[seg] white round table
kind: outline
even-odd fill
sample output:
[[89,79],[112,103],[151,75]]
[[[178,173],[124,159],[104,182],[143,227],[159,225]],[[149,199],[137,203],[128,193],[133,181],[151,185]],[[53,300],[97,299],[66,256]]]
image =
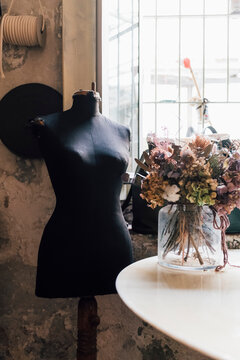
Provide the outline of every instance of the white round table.
[[[117,278],[116,285],[118,293],[125,304],[139,317],[157,329],[189,347],[217,360],[240,360],[240,268],[227,266],[225,270],[217,273],[213,270],[194,272],[190,272],[166,269],[158,265],[156,256],[138,261],[123,269]],[[240,250],[230,250],[229,255],[230,263],[240,266]]]

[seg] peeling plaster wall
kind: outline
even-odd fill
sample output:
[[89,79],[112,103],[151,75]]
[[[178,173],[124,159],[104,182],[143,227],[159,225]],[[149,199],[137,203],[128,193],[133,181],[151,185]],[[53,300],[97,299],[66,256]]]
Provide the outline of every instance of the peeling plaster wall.
[[[78,299],[44,299],[36,298],[34,294],[37,257],[38,249],[43,229],[54,208],[55,199],[44,162],[40,160],[25,160],[12,154],[4,145],[0,142],[0,300],[0,360],[76,360],[76,352],[77,333],[76,324]],[[188,349],[155,330],[139,319],[125,307],[117,295],[97,296],[101,321],[98,331],[98,360],[205,360],[205,357]],[[42,0],[45,16],[47,20],[47,41],[45,49],[33,48],[29,49],[12,46],[4,45],[4,67],[6,78],[0,82],[0,97],[4,96],[8,91],[17,86],[29,82],[40,82],[53,87],[62,92],[61,53],[61,0]],[[151,236],[133,235],[135,258],[138,259],[156,254],[156,239]],[[39,14],[38,0],[16,0],[13,9],[14,14],[32,13]],[[2,4],[5,11],[11,0],[3,0]]]
[[[34,360],[75,359],[77,299],[64,300],[58,299],[52,301],[36,298],[34,294],[37,257],[38,249],[43,229],[54,208],[55,199],[45,165],[42,160],[25,160],[13,154],[0,142],[0,288],[0,360]],[[42,0],[44,15],[46,19],[47,31],[47,39],[45,48],[29,48],[13,46],[4,44],[3,64],[6,78],[0,81],[0,99],[12,88],[25,83],[38,82],[51,86],[62,93],[62,17],[61,0]],[[38,0],[14,0],[12,14],[29,14],[38,15],[40,11]],[[10,0],[1,0],[2,7],[5,12],[10,4]]]
[[[53,87],[62,92],[62,78],[61,74],[62,60],[62,43],[61,39],[62,35],[62,11],[61,0],[41,0],[43,7],[43,14],[46,20],[47,32],[47,40],[45,48],[38,47],[34,48],[21,47],[4,44],[3,49],[3,68],[7,75],[6,79],[0,82],[0,97],[13,88],[19,85],[29,82],[40,82]],[[15,0],[12,8],[11,15],[38,15],[42,13],[39,5],[39,0]],[[2,0],[1,3],[4,14],[7,11],[10,4],[10,0]]]

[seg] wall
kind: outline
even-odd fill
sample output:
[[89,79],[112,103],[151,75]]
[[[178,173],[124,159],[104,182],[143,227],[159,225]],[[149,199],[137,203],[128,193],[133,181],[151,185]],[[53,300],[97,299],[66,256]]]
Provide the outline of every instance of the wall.
[[[0,143],[0,288],[0,360],[12,359],[17,360],[34,360],[75,359],[76,330],[75,326],[77,299],[65,301],[57,300],[50,301],[36,298],[34,294],[36,270],[37,254],[42,231],[54,207],[55,200],[44,162],[40,160],[25,160],[12,154],[4,145]],[[4,67],[6,79],[0,81],[0,97],[4,96],[7,92],[18,85],[30,82],[39,82],[53,87],[62,93],[62,17],[61,0],[42,0],[43,7],[47,28],[47,41],[44,49],[36,48],[23,48],[14,46],[4,45]],[[39,14],[40,10],[38,0],[15,0],[12,14]],[[4,11],[9,6],[10,0],[1,0]]]
[[96,4],[96,0],[62,0],[63,10],[63,87],[64,109],[68,109],[72,103],[72,95],[76,90],[83,89],[91,89],[91,83],[96,81]]
[[[4,69],[7,75],[6,80],[1,80],[0,87],[0,97],[13,88],[21,84],[29,82],[39,82],[53,87],[62,92],[62,78],[61,74],[62,60],[62,43],[61,39],[62,35],[61,6],[61,0],[53,0],[49,1],[45,0],[41,0],[43,5],[44,15],[46,19],[47,31],[47,42],[44,49],[36,48],[18,47],[4,44],[4,54],[3,58],[4,62]],[[14,0],[11,15],[26,14],[36,15],[41,14],[39,3],[39,0]],[[2,0],[1,3],[5,14],[10,4],[10,0]]]
[[[76,356],[77,331],[76,326],[78,299],[44,299],[36,298],[34,294],[37,257],[37,253],[43,229],[52,212],[55,202],[54,196],[44,162],[40,160],[25,160],[13,154],[0,142],[0,301],[0,360],[74,360]],[[117,295],[97,296],[101,321],[98,331],[98,360],[155,360],[160,359],[183,360],[202,360],[207,359],[192,351],[154,330],[139,319],[125,307]],[[40,82],[51,86],[62,92],[61,52],[61,0],[42,0],[44,12],[47,22],[47,43],[44,49],[28,49],[4,45],[4,66],[6,79],[0,81],[0,98],[14,87],[27,82]],[[156,254],[156,239],[150,236],[133,235],[133,239],[136,259]],[[37,14],[39,10],[37,0],[22,0],[15,2],[13,9],[15,14],[29,13]],[[5,0],[1,2],[5,8],[11,1]]]

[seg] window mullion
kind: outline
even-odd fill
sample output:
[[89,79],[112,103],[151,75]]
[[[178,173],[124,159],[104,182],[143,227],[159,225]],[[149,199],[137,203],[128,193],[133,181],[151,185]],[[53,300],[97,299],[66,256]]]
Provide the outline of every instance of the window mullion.
[[180,142],[180,136],[181,136],[180,132],[181,126],[181,24],[182,26],[181,19],[181,0],[179,0],[179,56],[178,63],[179,61],[178,74],[178,78],[179,76],[178,83],[178,138]]
[[141,4],[141,0],[138,0],[138,19],[139,23],[138,36],[138,67],[139,71],[138,88],[138,102],[139,106],[138,115],[138,157],[142,154],[140,154],[142,147],[142,140],[143,136],[142,131],[142,113],[143,109],[142,92],[142,71],[141,50],[141,46],[142,42],[141,38],[142,28],[142,19]]
[[[205,98],[205,59],[205,53],[206,31],[205,13],[205,0],[203,0],[203,59],[202,82],[202,99]],[[202,131],[203,131],[205,127],[203,111],[205,110],[202,108],[200,108],[200,112],[202,115]]]
[[227,102],[229,102],[229,18],[230,4],[230,0],[228,0],[228,5],[227,22]]
[[[117,67],[117,119],[119,122],[120,104],[120,36],[118,36],[118,41],[117,45],[118,47],[117,52],[118,50]],[[117,17],[118,25],[117,23],[118,29],[118,35],[120,32],[120,0],[118,0],[117,5],[117,12],[118,12]]]
[[157,0],[155,0],[155,130],[156,134],[158,131],[158,127],[157,108],[157,100],[158,96],[157,91],[158,85],[157,87],[158,79],[158,58],[157,54],[158,50],[158,24],[157,11],[158,9],[157,4]]
[[133,27],[134,19],[134,9],[133,0],[131,2],[131,11],[132,9],[131,20],[132,29],[131,36],[131,78],[131,122],[132,136],[132,140],[131,144],[132,148],[131,150],[132,164],[134,163],[134,159],[135,155],[133,150],[134,144],[135,138],[134,140],[135,134],[133,130],[134,128],[133,119],[134,115],[133,106],[133,102],[134,84],[134,73],[133,69],[134,65],[134,58],[133,43],[134,37],[133,39],[134,33]]

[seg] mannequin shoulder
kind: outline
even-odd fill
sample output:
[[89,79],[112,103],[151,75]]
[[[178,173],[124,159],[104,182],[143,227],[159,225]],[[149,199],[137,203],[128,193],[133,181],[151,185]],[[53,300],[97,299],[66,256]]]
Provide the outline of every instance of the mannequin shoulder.
[[120,122],[113,121],[107,118],[106,119],[107,121],[111,123],[111,124],[116,130],[122,139],[130,141],[131,139],[131,132],[129,128],[129,127],[126,126],[119,123]]
[[27,127],[31,128],[32,132],[35,137],[40,138],[45,127],[45,122],[43,117],[38,116],[38,117],[35,118],[30,120],[27,125]]
[[120,131],[124,134],[122,135],[130,141],[131,139],[131,132],[129,127],[119,124],[121,125],[121,129]]
[[51,129],[51,127],[55,127],[60,120],[61,120],[62,116],[63,113],[55,113],[47,115],[39,116],[29,121],[29,122],[28,126],[31,127],[34,135],[39,138],[44,134],[46,133],[48,129]]

